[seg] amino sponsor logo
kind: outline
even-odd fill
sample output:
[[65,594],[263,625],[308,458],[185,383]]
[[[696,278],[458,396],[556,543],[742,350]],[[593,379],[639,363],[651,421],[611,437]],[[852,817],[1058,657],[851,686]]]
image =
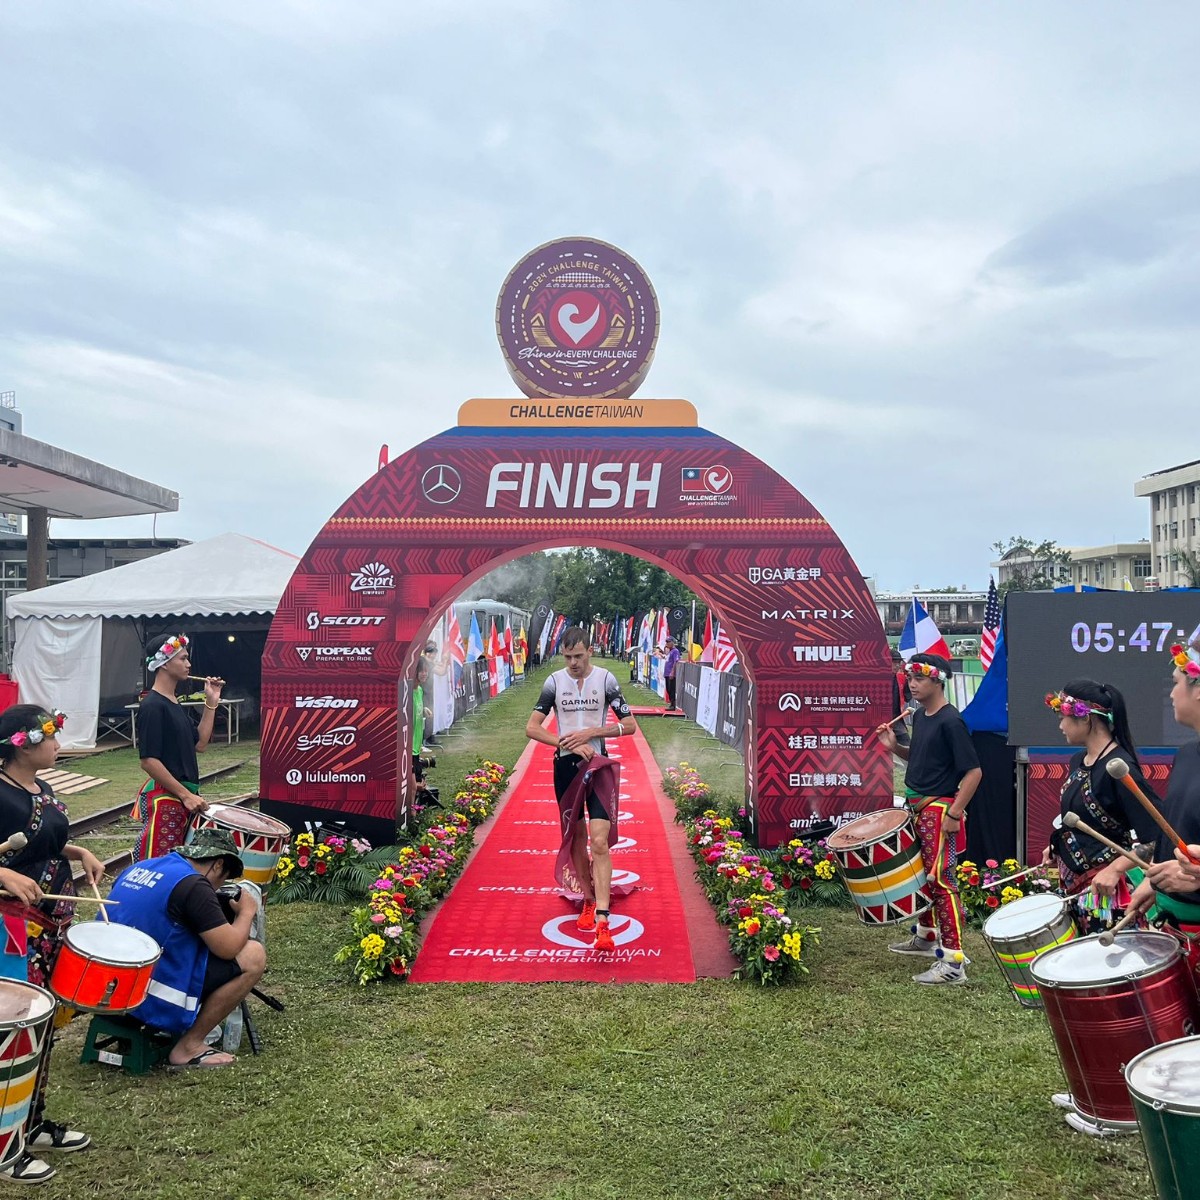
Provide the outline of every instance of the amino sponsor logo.
[[384,625],[385,617],[359,614],[346,614],[322,616],[318,611],[309,611],[306,617],[306,625],[309,630],[314,631],[322,627],[351,627],[355,626],[376,627]]
[[854,648],[854,644],[837,646],[829,645],[817,645],[793,646],[792,651],[796,662],[832,662],[845,663],[851,661]]
[[774,609],[768,610],[763,607],[760,611],[762,621],[772,621],[777,620],[798,622],[819,621],[854,620],[855,610],[841,608],[819,609],[798,608],[790,609]]
[[628,509],[638,506],[650,509],[656,508],[662,463],[652,463],[645,475],[643,464],[615,462],[569,462],[558,464],[547,462],[498,462],[491,467],[485,503],[486,508],[495,508],[500,494],[515,491],[519,508],[603,509],[621,506]]
[[302,662],[307,662],[311,657],[319,661],[371,661],[375,647],[329,646],[299,646],[295,648]]
[[394,590],[396,585],[393,570],[381,562],[376,561],[367,563],[351,574],[350,590],[368,595],[381,595],[388,590]]
[[343,725],[315,734],[301,733],[296,740],[295,749],[303,752],[322,747],[348,747],[354,745],[356,740],[357,728],[352,725]]
[[358,698],[342,698],[327,694],[322,696],[296,696],[294,707],[304,709],[311,708],[318,709],[353,709],[358,707],[360,702]]

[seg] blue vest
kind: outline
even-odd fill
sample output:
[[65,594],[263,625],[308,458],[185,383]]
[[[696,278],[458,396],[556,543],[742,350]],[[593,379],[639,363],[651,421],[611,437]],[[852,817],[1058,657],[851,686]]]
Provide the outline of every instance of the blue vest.
[[209,952],[202,939],[195,933],[169,918],[167,908],[171,893],[177,884],[195,873],[189,862],[177,854],[171,854],[144,861],[126,869],[115,879],[109,898],[118,902],[110,911],[111,920],[137,929],[154,938],[164,950],[153,972],[147,999],[129,1014],[151,1026],[182,1034],[194,1024],[200,1005]]

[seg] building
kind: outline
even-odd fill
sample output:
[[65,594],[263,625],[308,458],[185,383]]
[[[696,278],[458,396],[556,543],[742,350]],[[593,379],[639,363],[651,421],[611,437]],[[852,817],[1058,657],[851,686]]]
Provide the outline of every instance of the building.
[[1113,590],[1123,590],[1126,579],[1136,591],[1145,590],[1147,580],[1153,576],[1151,543],[1143,539],[1133,543],[1119,543],[1071,551],[1070,575],[1069,584]]
[[[1015,547],[989,565],[997,572],[997,585],[1002,590],[1015,579],[1027,578],[1041,574],[1047,577],[1050,588],[1072,583],[1072,566],[1068,563],[1048,562],[1043,558],[1036,558],[1030,550],[1022,547]],[[1075,548],[1057,547],[1061,551],[1070,555],[1076,553]]]
[[916,590],[904,594],[876,593],[875,605],[886,634],[895,638],[902,632],[914,596],[921,602],[947,640],[963,635],[979,636],[982,628],[987,596],[987,592],[940,592]]
[[1151,572],[1159,587],[1200,586],[1200,459],[1147,475],[1133,486],[1135,495],[1148,498],[1151,504],[1150,539]]

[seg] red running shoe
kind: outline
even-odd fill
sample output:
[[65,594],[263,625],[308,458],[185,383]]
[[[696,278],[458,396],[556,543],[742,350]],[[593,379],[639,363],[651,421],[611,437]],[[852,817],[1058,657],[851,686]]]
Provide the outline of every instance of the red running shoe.
[[598,951],[614,951],[615,945],[609,927],[609,920],[600,917],[596,924],[596,936],[593,948]]
[[596,929],[596,916],[595,918],[596,907],[595,903],[590,901],[585,901],[581,912],[577,921],[577,928],[582,931],[592,931]]

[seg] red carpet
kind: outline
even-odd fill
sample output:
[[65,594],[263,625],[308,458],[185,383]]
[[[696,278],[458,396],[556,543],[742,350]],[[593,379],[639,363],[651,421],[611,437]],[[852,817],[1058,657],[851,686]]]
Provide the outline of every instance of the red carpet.
[[611,927],[617,949],[605,954],[592,950],[593,935],[575,929],[577,910],[559,894],[552,875],[559,839],[550,747],[531,742],[514,772],[512,784],[486,835],[429,926],[411,973],[411,982],[689,982],[698,977],[676,869],[683,873],[689,919],[698,927],[701,974],[727,974],[731,960],[714,951],[725,938],[707,906],[694,901],[698,887],[692,879],[681,832],[672,828],[670,845],[664,823],[665,802],[658,785],[661,777],[641,735],[609,744],[622,766],[620,840],[613,850],[614,882],[634,880],[638,889],[630,896],[614,900]]

